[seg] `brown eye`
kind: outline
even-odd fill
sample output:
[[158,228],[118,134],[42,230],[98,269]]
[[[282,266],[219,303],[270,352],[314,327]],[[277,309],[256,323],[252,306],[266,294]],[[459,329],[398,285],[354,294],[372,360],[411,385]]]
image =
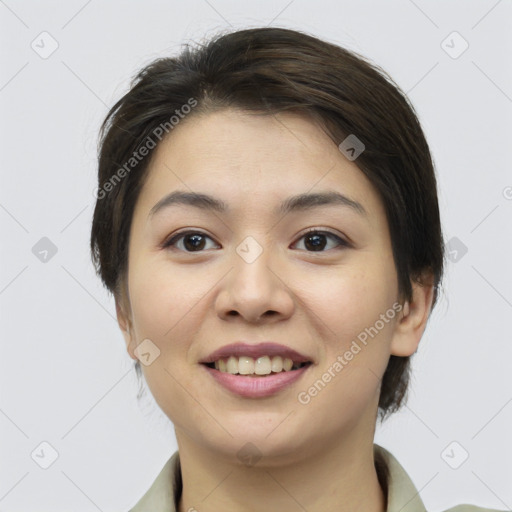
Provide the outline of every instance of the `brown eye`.
[[[173,246],[180,250],[187,252],[200,252],[205,248],[207,239],[212,240],[209,236],[201,232],[195,231],[189,231],[187,232],[181,233],[171,238],[171,239],[164,243],[163,247],[166,248]],[[183,243],[180,247],[179,242],[183,241]]]
[[304,240],[304,245],[308,252],[325,252],[324,249],[328,244],[327,239],[335,240],[335,246],[348,247],[348,243],[344,240],[338,236],[333,233],[325,231],[315,230],[311,230],[300,238]]
[[[299,240],[304,240],[304,247],[307,252],[325,252],[331,248],[342,247],[347,247],[350,245],[345,240],[331,232],[314,229],[302,236]],[[175,235],[163,244],[163,248],[167,248],[172,247],[185,252],[203,252],[207,247],[208,240],[213,241],[211,237],[199,231],[188,231]],[[334,246],[331,241],[331,247],[329,247],[329,240],[334,241]]]

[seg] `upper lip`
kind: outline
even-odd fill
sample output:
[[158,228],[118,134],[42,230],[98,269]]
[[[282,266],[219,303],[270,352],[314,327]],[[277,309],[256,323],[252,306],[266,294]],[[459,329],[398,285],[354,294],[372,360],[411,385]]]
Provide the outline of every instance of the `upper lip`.
[[302,354],[291,348],[283,345],[272,342],[264,342],[256,344],[251,344],[243,342],[236,342],[222,347],[216,350],[200,361],[200,363],[211,363],[223,358],[227,358],[231,356],[239,357],[246,356],[256,359],[263,356],[279,356],[290,359],[295,363],[312,362],[312,358]]

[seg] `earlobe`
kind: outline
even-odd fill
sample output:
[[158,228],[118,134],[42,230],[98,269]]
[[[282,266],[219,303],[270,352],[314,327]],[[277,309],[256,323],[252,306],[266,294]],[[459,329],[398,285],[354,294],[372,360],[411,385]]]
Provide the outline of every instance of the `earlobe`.
[[137,360],[138,358],[134,355],[135,341],[131,331],[133,331],[131,321],[129,315],[125,313],[124,309],[118,300],[116,299],[115,303],[116,305],[116,313],[118,324],[122,332],[126,344],[127,350],[129,354],[132,359]]
[[434,288],[433,281],[430,277],[427,279],[423,278],[421,282],[412,282],[413,294],[411,301],[405,301],[402,312],[397,321],[390,348],[391,355],[406,357],[415,353],[425,329],[431,311]]

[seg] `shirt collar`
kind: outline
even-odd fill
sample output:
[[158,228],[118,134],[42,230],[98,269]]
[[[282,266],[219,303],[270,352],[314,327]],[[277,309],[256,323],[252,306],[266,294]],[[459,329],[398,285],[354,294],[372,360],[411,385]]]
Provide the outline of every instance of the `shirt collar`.
[[[380,483],[387,492],[387,507],[386,512],[427,512],[418,492],[409,476],[394,456],[384,448],[374,443],[374,455]],[[150,488],[130,512],[146,512],[150,510],[154,512],[177,512],[177,505],[181,496],[182,484],[179,454],[177,450],[166,463]]]

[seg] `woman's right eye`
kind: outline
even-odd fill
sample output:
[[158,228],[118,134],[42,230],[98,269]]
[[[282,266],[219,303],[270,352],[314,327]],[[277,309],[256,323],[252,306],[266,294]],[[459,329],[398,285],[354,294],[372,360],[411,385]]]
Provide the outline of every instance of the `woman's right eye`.
[[[188,232],[183,232],[176,235],[171,238],[163,244],[162,248],[175,247],[186,252],[201,252],[204,248],[206,244],[205,239],[213,240],[209,236],[201,232],[195,231],[186,231]],[[180,242],[183,242],[182,246],[180,248]]]

